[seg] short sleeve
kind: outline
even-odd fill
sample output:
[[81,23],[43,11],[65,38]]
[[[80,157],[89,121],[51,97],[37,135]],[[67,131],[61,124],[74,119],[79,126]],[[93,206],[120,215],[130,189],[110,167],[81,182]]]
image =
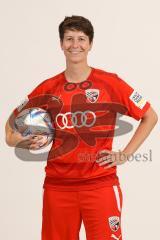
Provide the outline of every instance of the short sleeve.
[[114,90],[116,95],[116,99],[118,103],[123,105],[125,106],[127,110],[125,114],[137,120],[140,120],[148,109],[149,109],[150,105],[150,103],[137,91],[133,88],[127,83],[117,75],[116,75],[114,83]]
[[42,101],[43,97],[43,96],[45,93],[44,83],[42,83],[40,84],[29,93],[21,102],[13,111],[15,118],[19,113],[20,111],[26,107],[26,105],[29,107],[39,107]]

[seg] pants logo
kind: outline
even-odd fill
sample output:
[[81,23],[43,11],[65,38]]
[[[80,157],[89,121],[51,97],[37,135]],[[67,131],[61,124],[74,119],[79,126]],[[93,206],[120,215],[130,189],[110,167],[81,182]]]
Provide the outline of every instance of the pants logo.
[[110,227],[112,231],[116,232],[119,228],[120,224],[120,218],[117,216],[113,216],[108,218],[109,224]]

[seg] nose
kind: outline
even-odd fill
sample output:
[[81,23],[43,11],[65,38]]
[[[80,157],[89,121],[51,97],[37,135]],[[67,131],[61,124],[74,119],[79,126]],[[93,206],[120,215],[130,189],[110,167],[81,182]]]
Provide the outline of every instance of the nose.
[[78,40],[74,39],[72,43],[72,46],[73,48],[77,48],[79,45]]

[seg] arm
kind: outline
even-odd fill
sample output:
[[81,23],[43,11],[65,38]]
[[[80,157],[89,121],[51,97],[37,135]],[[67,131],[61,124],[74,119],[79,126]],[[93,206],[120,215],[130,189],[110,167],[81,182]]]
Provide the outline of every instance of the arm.
[[41,144],[45,144],[46,143],[46,139],[43,138],[43,136],[37,135],[35,136],[31,135],[24,137],[19,133],[13,130],[10,125],[9,122],[9,118],[7,122],[6,121],[5,131],[6,135],[6,139],[5,139],[8,146],[13,147],[17,147],[21,148],[30,149],[34,150],[39,149]]
[[122,152],[126,154],[127,155],[131,155],[135,153],[136,151],[141,145],[144,141],[149,135],[152,130],[156,124],[158,120],[158,117],[156,113],[151,106],[146,113],[144,115],[141,121],[132,138],[128,144],[127,145]]
[[101,151],[102,154],[105,153],[109,155],[100,158],[96,161],[101,164],[98,164],[101,166],[109,163],[109,164],[106,168],[125,163],[131,155],[133,155],[136,151],[141,145],[144,141],[149,135],[152,130],[156,124],[158,120],[158,117],[156,113],[151,106],[146,113],[144,115],[140,123],[133,136],[127,145],[122,152],[116,152],[105,150]]
[[21,134],[17,132],[16,132],[11,128],[9,122],[9,118],[6,123],[5,130],[5,134],[6,138],[5,138],[7,145],[11,147],[15,147],[17,144],[23,140]]

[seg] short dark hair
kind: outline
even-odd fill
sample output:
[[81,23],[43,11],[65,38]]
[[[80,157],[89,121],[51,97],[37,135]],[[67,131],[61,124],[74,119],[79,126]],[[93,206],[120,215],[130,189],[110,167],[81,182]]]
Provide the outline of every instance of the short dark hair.
[[73,15],[70,17],[66,16],[62,22],[60,23],[59,28],[59,36],[61,41],[63,41],[65,31],[68,30],[75,30],[84,32],[89,38],[90,44],[93,40],[94,34],[94,30],[92,25],[90,21],[84,17],[75,15]]

